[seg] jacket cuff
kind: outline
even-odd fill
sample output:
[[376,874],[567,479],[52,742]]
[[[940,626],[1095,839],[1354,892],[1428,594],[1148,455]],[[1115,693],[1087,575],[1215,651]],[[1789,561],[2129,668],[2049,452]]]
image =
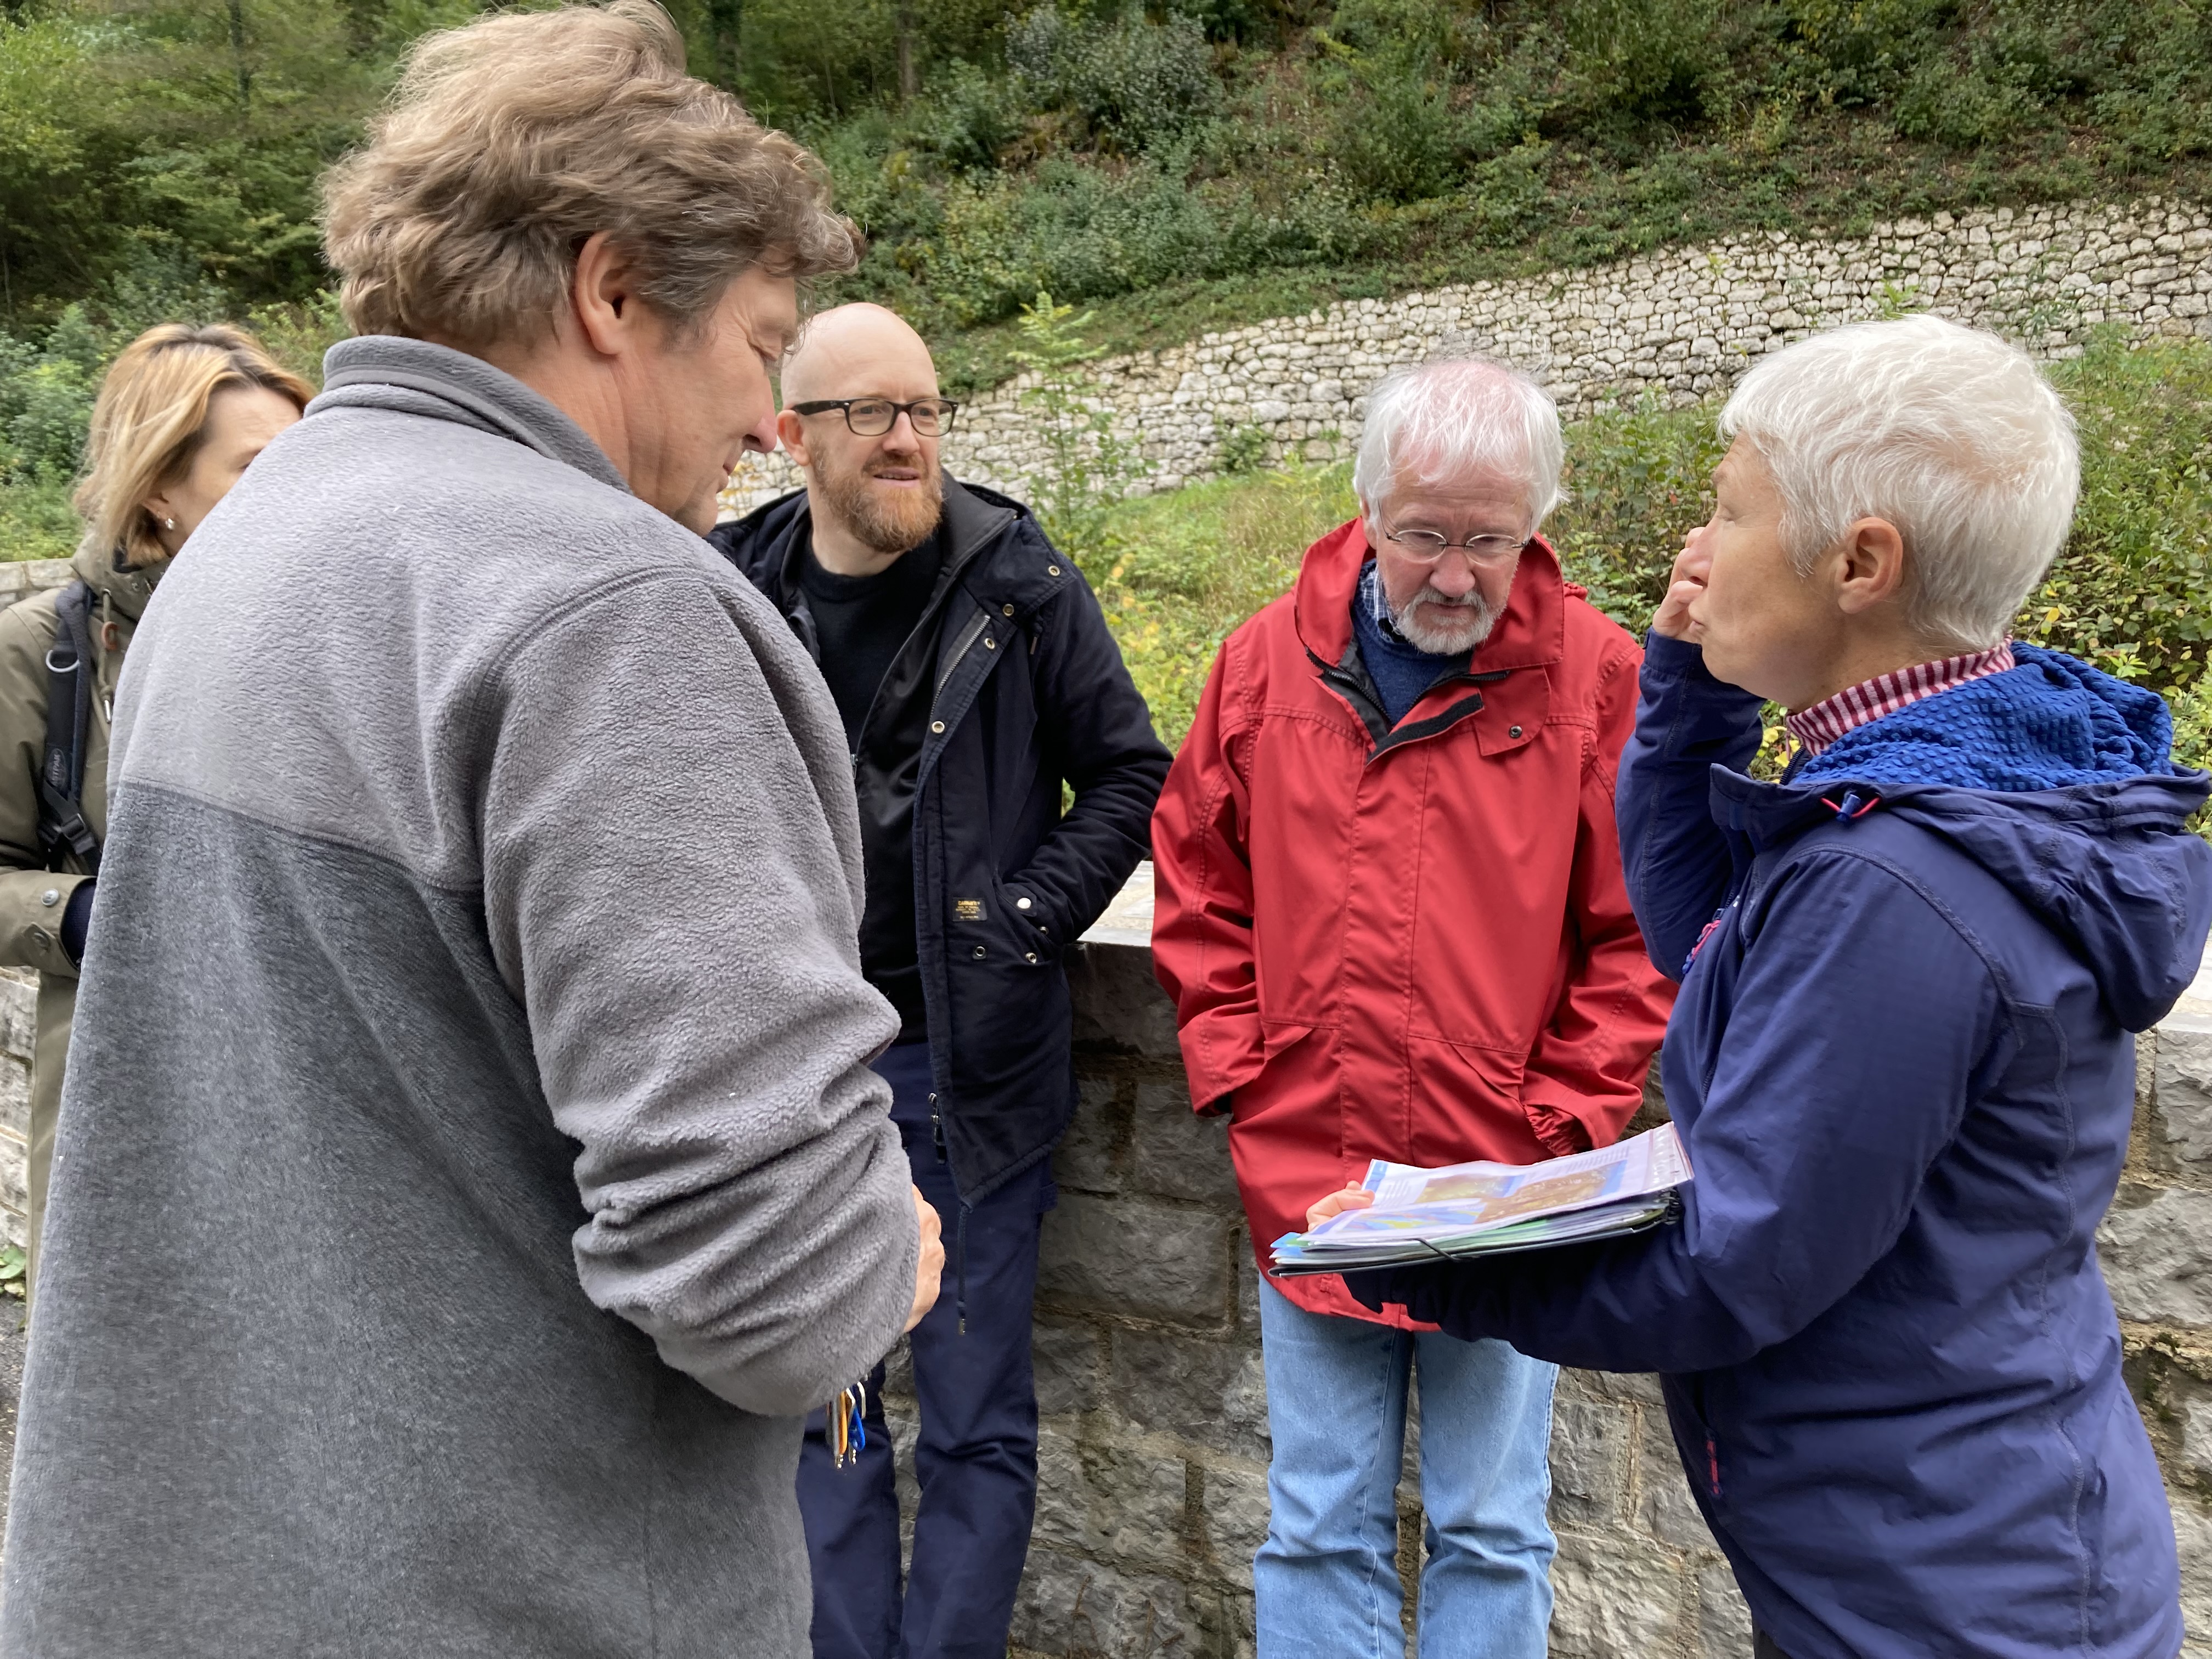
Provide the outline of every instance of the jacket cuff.
[[1647,676],[1692,681],[1717,686],[1721,684],[1705,669],[1702,646],[1660,634],[1656,629],[1648,630],[1644,639],[1644,672]]
[[1010,915],[1024,929],[1035,931],[1056,949],[1068,942],[1049,902],[1037,888],[1018,880],[1001,884],[1008,902]]
[[1580,1119],[1567,1110],[1540,1102],[1524,1102],[1524,1111],[1539,1140],[1555,1156],[1571,1156],[1593,1149],[1589,1132]]
[[1257,1008],[1209,1010],[1181,1028],[1178,1036],[1194,1111],[1203,1115],[1237,1089],[1257,1079],[1265,1065],[1265,1047]]

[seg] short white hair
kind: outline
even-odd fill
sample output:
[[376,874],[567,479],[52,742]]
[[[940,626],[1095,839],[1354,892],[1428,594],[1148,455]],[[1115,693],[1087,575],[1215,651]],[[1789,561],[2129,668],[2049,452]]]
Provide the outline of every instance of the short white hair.
[[1996,337],[1931,315],[1842,326],[1788,347],[1758,364],[1743,379],[1719,416],[1723,434],[1748,441],[1765,462],[1784,501],[1783,546],[1802,574],[1861,518],[1884,519],[1899,531],[1908,554],[1906,618],[1927,639],[1980,648],[1997,643],[2065,542],[2079,491],[2079,459],[2075,420],[2027,353]]
[[1475,355],[1442,357],[1390,373],[1369,391],[1352,485],[1371,517],[1378,514],[1393,485],[1406,473],[1426,485],[1444,484],[1474,472],[1492,471],[1523,483],[1528,511],[1525,531],[1532,536],[1563,497],[1564,440],[1556,404],[1529,376],[1504,363]]

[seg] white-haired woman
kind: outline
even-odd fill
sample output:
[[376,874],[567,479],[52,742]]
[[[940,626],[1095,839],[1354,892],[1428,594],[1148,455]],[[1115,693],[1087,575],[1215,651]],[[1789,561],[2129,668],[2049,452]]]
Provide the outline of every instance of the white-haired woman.
[[[2157,1463],[2121,1376],[2121,1340],[2093,1243],[2122,1168],[2133,1109],[2133,1042],[2191,979],[2212,915],[2212,850],[2184,828],[2212,784],[2172,765],[2163,702],[2060,653],[2007,641],[2007,626],[2064,542],[2078,487],[2073,422],[2033,362],[1996,337],[1928,317],[1841,329],[1787,349],[1753,370],[1726,407],[1714,518],[1690,538],[1655,623],[1619,799],[1629,886],[1656,964],[1683,980],[1664,1054],[1666,1091],[1695,1172],[1681,1224],[1642,1238],[1478,1268],[1427,1269],[1364,1285],[1465,1335],[1496,1336],[1562,1364],[1660,1373],[1692,1488],[1752,1607],[1761,1654],[1805,1659],[2067,1654],[2170,1659],[2182,1639],[2174,1540]],[[1784,704],[1802,752],[1779,785],[1750,780],[1762,698]]]
[[27,1220],[33,1280],[83,942],[106,827],[106,771],[110,710],[124,658],[145,604],[173,557],[264,446],[301,416],[313,388],[273,360],[255,337],[235,326],[162,324],[137,337],[111,366],[96,401],[76,505],[86,526],[70,583],[0,613],[0,963],[40,973],[30,1117]]

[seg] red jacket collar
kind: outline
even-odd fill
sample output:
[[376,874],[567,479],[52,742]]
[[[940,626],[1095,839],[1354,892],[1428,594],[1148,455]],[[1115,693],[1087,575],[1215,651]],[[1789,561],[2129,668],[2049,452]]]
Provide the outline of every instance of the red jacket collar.
[[[1505,614],[1475,653],[1468,672],[1480,675],[1556,663],[1564,656],[1565,599],[1568,592],[1554,550],[1540,536],[1523,551],[1516,568]],[[1352,641],[1351,607],[1362,568],[1370,553],[1364,522],[1357,518],[1314,543],[1304,556],[1295,586],[1294,619],[1300,641],[1313,655],[1332,665],[1342,660]]]

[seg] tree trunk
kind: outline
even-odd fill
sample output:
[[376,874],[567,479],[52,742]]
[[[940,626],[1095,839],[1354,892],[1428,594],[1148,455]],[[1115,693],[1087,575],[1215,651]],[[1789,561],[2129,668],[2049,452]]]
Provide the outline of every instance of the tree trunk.
[[910,0],[902,0],[896,9],[896,45],[899,92],[902,102],[911,102],[919,94],[918,68],[915,49],[913,11]]
[[742,63],[740,37],[744,0],[708,0],[708,11],[714,63],[714,80],[732,94],[739,94]]
[[246,111],[250,103],[251,76],[246,62],[242,0],[228,0],[228,27],[241,115]]

